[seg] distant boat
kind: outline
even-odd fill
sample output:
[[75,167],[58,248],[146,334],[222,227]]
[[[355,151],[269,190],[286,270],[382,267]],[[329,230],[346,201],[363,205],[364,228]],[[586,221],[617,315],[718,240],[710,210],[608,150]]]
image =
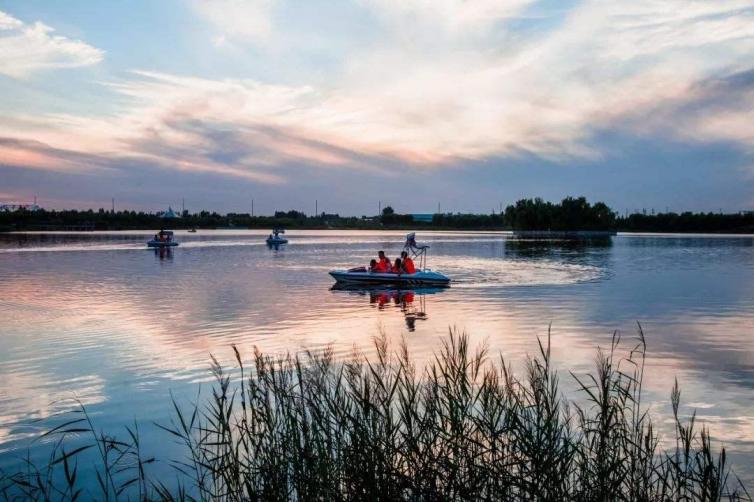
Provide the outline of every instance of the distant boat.
[[288,243],[288,240],[278,234],[284,234],[286,230],[275,228],[270,235],[266,240],[266,243],[271,246],[274,246]]
[[155,248],[176,247],[180,244],[173,239],[173,232],[161,230],[156,237],[146,242],[149,248]]
[[196,233],[197,231],[197,229],[196,228],[192,228],[187,231],[190,233]]

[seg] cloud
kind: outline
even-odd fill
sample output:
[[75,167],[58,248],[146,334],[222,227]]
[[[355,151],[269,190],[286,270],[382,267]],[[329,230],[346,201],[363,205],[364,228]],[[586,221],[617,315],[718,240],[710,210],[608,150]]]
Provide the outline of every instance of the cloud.
[[272,34],[272,14],[276,0],[192,0],[191,5],[197,15],[208,22],[219,34],[213,40],[214,45],[219,46],[224,45],[228,38],[258,44],[264,44],[268,42]]
[[0,73],[15,78],[25,78],[34,73],[44,70],[64,68],[72,68],[96,64],[104,58],[104,52],[79,40],[74,40],[58,35],[53,35],[54,29],[40,22],[26,24],[4,12],[0,11]]
[[[297,83],[277,84],[250,79],[227,79],[135,71],[123,79],[107,83],[120,107],[108,117],[50,114],[39,117],[10,117],[0,124],[0,135],[20,139],[33,139],[57,151],[73,149],[82,154],[150,162],[166,169],[222,174],[267,183],[283,183],[294,165],[326,169],[361,169],[388,173],[407,168],[432,168],[495,159],[534,156],[558,162],[598,158],[605,154],[598,138],[605,130],[686,142],[724,141],[746,148],[754,138],[749,118],[754,105],[754,79],[734,79],[746,71],[754,48],[754,6],[737,0],[690,4],[683,0],[637,0],[629,3],[586,0],[558,11],[545,9],[540,2],[526,0],[465,2],[459,0],[423,1],[361,0],[359,4],[381,28],[380,37],[341,55],[338,70],[324,80],[311,78],[318,70],[301,71]],[[220,31],[216,44],[237,38],[261,43],[277,30],[284,38],[286,26],[272,26],[273,2],[197,1],[191,5]],[[0,18],[0,26],[16,27],[20,20]],[[277,58],[279,48],[269,51]]]
[[475,31],[489,29],[501,20],[519,15],[524,8],[532,4],[534,0],[478,0],[474,1],[462,0],[361,0],[361,4],[373,12],[398,31],[409,30],[416,33],[417,27],[430,27],[438,36],[437,29],[446,34],[461,34],[468,35],[470,31]]

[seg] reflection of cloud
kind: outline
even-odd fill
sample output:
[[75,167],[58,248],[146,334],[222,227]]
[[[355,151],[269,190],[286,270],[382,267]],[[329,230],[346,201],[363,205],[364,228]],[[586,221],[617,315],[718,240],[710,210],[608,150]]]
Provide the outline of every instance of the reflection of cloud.
[[95,64],[103,60],[103,52],[81,41],[71,39],[53,34],[54,29],[40,22],[29,25],[5,13],[0,10],[0,73],[17,78],[24,78],[40,70],[62,68],[71,68]]
[[[26,423],[30,420],[44,419],[59,413],[78,409],[80,403],[87,406],[105,401],[104,381],[96,375],[79,375],[62,379],[60,374],[52,375],[38,369],[18,368],[14,371],[5,371],[0,368],[3,384],[0,388],[0,453],[2,453],[2,443],[37,436],[38,430],[25,427],[18,427],[18,423]],[[59,388],[65,388],[66,392],[60,393]],[[49,382],[55,382],[54,386]]]

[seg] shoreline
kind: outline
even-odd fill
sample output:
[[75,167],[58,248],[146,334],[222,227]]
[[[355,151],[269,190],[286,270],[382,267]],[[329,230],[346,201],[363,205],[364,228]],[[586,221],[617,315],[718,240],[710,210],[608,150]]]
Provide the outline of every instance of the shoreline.
[[[506,228],[434,226],[399,227],[345,226],[334,227],[321,226],[307,226],[303,227],[288,227],[286,231],[375,231],[394,232],[398,231],[407,232],[445,232],[449,231],[464,232],[506,233],[520,239],[539,240],[555,240],[572,239],[577,240],[601,238],[607,238],[624,235],[671,235],[748,236],[754,237],[754,230],[733,231],[729,230],[714,231],[702,230],[628,230],[620,229],[604,231],[581,230],[565,231],[525,230],[517,230]],[[92,234],[106,232],[156,232],[160,227],[144,228],[146,227],[85,229],[72,226],[58,227],[46,226],[46,228],[24,228],[20,229],[0,228],[0,235],[60,233],[73,234]],[[198,231],[251,231],[255,230],[270,231],[269,227],[264,226],[254,227],[185,227],[165,225],[161,228],[184,232],[194,228]]]

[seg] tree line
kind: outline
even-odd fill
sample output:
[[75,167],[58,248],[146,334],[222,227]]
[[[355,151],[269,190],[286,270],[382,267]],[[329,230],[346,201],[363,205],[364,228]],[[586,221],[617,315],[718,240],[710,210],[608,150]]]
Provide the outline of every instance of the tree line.
[[113,230],[166,228],[177,229],[200,228],[291,228],[310,229],[333,228],[367,229],[447,229],[585,231],[680,232],[718,232],[743,233],[754,232],[754,212],[729,213],[668,213],[652,214],[636,213],[620,217],[603,202],[590,203],[585,197],[567,197],[555,203],[538,198],[521,199],[506,207],[504,211],[485,214],[457,213],[437,213],[429,215],[400,214],[388,205],[379,216],[348,217],[324,213],[309,215],[297,210],[277,211],[271,216],[253,216],[247,213],[183,212],[180,218],[164,218],[161,214],[140,211],[74,210],[19,210],[0,213],[0,231],[27,230]]

